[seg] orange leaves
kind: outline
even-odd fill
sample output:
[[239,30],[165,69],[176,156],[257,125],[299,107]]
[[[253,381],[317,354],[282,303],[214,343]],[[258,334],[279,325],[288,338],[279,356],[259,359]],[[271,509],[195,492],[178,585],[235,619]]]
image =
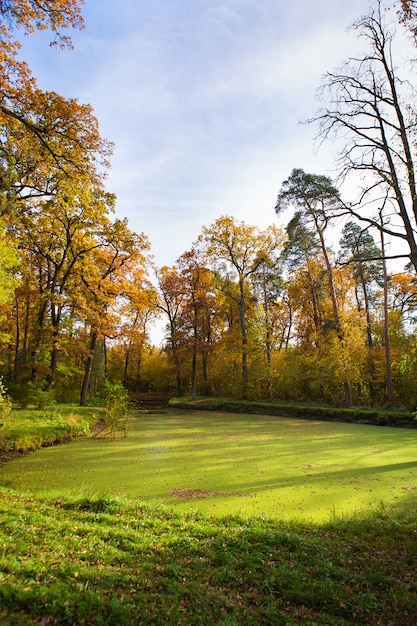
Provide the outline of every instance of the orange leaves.
[[409,273],[404,272],[393,275],[390,279],[390,290],[394,308],[404,314],[414,314],[414,317],[417,309],[417,284],[415,276]]
[[18,196],[23,199],[33,196],[52,194],[62,179],[73,178],[81,178],[88,184],[101,185],[105,170],[109,165],[109,160],[112,150],[112,145],[100,136],[97,120],[94,116],[90,105],[81,105],[77,100],[64,98],[53,92],[43,92],[27,84],[12,98],[4,97],[0,110],[0,120],[3,124],[5,139],[3,143],[3,151],[9,162],[13,162],[18,178]]
[[64,47],[71,47],[71,41],[69,37],[62,34],[62,29],[75,28],[79,29],[84,27],[84,22],[81,13],[84,0],[2,0],[0,7],[0,17],[8,26],[9,31],[20,28],[27,34],[33,33],[36,30],[42,30],[49,29],[54,33],[56,38],[53,43],[58,43]]
[[17,58],[19,43],[13,37],[16,28],[21,28],[27,33],[40,29],[50,28],[62,45],[67,45],[70,41],[62,35],[61,30],[71,27],[82,27],[81,7],[84,0],[6,0],[0,3],[0,122],[2,130],[2,137],[0,157],[16,175],[15,191],[18,199],[26,200],[34,196],[53,194],[62,178],[83,178],[83,185],[101,185],[112,153],[112,144],[100,137],[97,120],[90,105],[80,103],[75,99],[67,99],[54,92],[44,92],[38,88],[27,64]]

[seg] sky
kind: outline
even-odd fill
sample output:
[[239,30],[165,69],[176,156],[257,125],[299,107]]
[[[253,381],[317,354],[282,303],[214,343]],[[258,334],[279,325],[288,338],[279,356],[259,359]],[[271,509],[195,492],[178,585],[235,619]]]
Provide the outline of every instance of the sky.
[[339,65],[358,48],[357,36],[347,27],[368,10],[368,0],[300,0],[296,2],[285,0],[117,0],[86,0],[84,9],[85,29],[72,32],[73,51],[49,47],[50,35],[45,33],[24,37],[21,55],[29,64],[41,88],[91,104],[99,121],[101,135],[114,143],[112,166],[106,184],[107,190],[117,195],[116,217],[127,217],[131,230],[148,236],[157,267],[172,265],[183,252],[190,249],[203,228],[226,214],[262,228],[279,221],[273,210],[280,186],[296,166],[312,173],[332,175],[334,146],[324,146],[317,152],[314,140],[317,128],[302,122],[313,116],[319,106],[316,95],[323,74]]

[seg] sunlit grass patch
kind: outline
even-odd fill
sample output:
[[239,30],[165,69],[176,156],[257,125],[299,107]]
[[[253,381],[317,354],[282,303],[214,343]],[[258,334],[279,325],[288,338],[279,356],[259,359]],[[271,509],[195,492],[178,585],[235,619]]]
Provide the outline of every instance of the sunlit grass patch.
[[3,418],[0,430],[0,454],[19,452],[27,452],[35,450],[43,446],[47,446],[65,441],[74,437],[79,437],[89,435],[92,426],[98,418],[100,410],[83,407],[76,407],[69,405],[62,405],[49,409],[19,409],[11,411],[8,415]]

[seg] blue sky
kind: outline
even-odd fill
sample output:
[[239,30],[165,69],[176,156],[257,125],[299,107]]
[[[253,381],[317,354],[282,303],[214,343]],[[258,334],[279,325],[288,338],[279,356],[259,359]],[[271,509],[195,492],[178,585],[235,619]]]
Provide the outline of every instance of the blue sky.
[[322,74],[338,65],[357,49],[356,35],[346,28],[367,10],[367,0],[301,0],[293,3],[286,0],[117,0],[85,0],[85,30],[73,33],[74,51],[62,51],[48,46],[49,36],[42,34],[24,38],[22,55],[29,63],[41,87],[92,105],[99,120],[101,134],[116,144],[106,188],[117,195],[117,216],[128,218],[131,229],[148,235],[157,266],[170,265],[197,239],[203,225],[208,226],[224,213],[263,228],[277,221],[274,211],[275,200],[281,184],[294,167],[331,175],[333,147],[329,146],[314,153],[314,128],[298,123],[313,115],[318,106],[315,96]]

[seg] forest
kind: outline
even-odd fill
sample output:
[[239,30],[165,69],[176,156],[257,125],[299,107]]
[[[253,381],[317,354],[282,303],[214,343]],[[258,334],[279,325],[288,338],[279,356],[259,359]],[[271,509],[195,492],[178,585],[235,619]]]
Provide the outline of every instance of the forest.
[[[334,178],[290,166],[286,181],[277,181],[277,205],[271,207],[271,226],[263,229],[225,214],[203,228],[196,241],[171,266],[155,267],[148,235],[132,231],[114,194],[105,187],[113,145],[100,135],[98,121],[91,106],[39,88],[28,64],[20,59],[18,34],[49,28],[55,46],[71,46],[66,29],[82,27],[81,0],[7,0],[0,2],[0,124],[0,371],[2,390],[23,406],[41,394],[57,401],[87,404],[109,384],[123,385],[132,396],[149,393],[179,396],[224,396],[236,398],[315,402],[339,406],[396,406],[414,410],[417,404],[417,200],[416,141],[417,95],[409,78],[417,55],[417,6],[413,0],[398,1],[390,12],[382,1],[376,0],[354,26],[366,45],[366,53],[325,74],[320,90],[319,108],[307,123],[316,125],[318,142],[334,141],[338,154]],[[166,327],[163,345],[152,345],[150,330],[156,319]],[[408,41],[410,66],[395,57],[400,35]]]

